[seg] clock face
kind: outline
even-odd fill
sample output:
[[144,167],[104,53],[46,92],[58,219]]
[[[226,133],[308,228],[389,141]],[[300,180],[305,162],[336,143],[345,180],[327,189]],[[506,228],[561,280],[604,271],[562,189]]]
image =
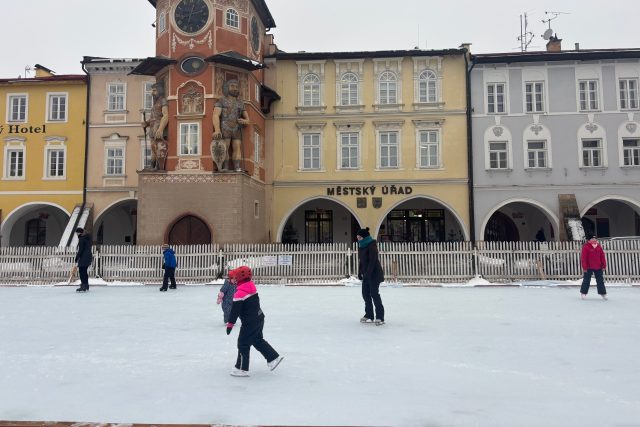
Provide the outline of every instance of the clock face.
[[251,45],[254,52],[258,52],[258,50],[260,46],[260,32],[258,22],[255,16],[253,16],[251,20]]
[[209,9],[205,1],[206,0],[181,0],[177,5],[175,9],[174,17],[176,25],[183,32],[191,34],[199,32],[207,24],[209,17]]

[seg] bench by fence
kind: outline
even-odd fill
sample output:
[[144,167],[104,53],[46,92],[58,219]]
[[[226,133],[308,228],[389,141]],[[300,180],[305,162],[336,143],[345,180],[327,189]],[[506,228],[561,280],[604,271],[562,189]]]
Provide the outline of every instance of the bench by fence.
[[[492,282],[545,279],[560,280],[575,280],[581,277],[580,252],[582,244],[578,242],[476,242],[475,246],[470,242],[417,243],[398,243],[384,242],[379,244],[380,256],[387,281],[398,281],[407,284],[460,283],[479,275]],[[178,262],[176,276],[179,283],[207,283],[226,274],[229,269],[248,264],[253,270],[257,282],[267,284],[335,284],[345,277],[357,275],[358,258],[356,245],[338,243],[334,244],[246,244],[174,246]],[[1,247],[0,252],[0,284],[47,284],[66,281],[74,263],[75,249],[54,247]],[[93,248],[94,260],[89,272],[91,277],[100,277],[107,281],[159,283],[162,277],[162,254],[159,246],[101,246]],[[625,282],[640,281],[640,240],[624,241],[602,241],[608,263],[605,279],[609,282]]]

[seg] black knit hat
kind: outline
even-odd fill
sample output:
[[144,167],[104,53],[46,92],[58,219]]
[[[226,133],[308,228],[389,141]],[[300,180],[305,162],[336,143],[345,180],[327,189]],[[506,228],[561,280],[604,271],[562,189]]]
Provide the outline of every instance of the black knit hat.
[[361,229],[357,232],[357,235],[363,237],[361,238],[365,238],[369,236],[370,236],[369,230],[368,226],[367,228]]
[[84,231],[84,229],[80,227],[76,228],[75,232],[78,233],[83,233]]

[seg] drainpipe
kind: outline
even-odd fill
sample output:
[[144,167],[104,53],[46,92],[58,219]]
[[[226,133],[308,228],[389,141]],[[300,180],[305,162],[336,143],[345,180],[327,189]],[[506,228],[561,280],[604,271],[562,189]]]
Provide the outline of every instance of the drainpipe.
[[472,62],[470,67],[468,60],[468,51],[464,54],[466,74],[466,95],[467,143],[468,176],[468,197],[470,221],[469,223],[470,229],[470,240],[474,246],[476,242],[475,233],[475,219],[474,196],[474,178],[472,146],[472,116],[471,93],[471,81],[470,83],[471,72],[475,66],[475,62]]

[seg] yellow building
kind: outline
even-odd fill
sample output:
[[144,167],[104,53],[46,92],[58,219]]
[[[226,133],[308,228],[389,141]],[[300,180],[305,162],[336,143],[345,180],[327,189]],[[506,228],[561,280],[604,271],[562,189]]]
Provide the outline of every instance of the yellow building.
[[1,246],[59,245],[74,206],[83,202],[86,126],[87,85],[85,75],[56,75],[45,67],[36,64],[36,75],[32,78],[0,79],[0,142],[2,146],[0,157],[2,172],[0,179],[0,204]]
[[358,228],[369,227],[373,236],[385,241],[438,241],[469,240],[469,206],[467,146],[465,49],[324,53],[289,53],[277,52],[266,60],[268,66],[267,83],[282,99],[272,105],[273,120],[268,121],[267,153],[273,160],[274,169],[268,177],[272,189],[269,204],[271,240],[286,242],[353,242]]

